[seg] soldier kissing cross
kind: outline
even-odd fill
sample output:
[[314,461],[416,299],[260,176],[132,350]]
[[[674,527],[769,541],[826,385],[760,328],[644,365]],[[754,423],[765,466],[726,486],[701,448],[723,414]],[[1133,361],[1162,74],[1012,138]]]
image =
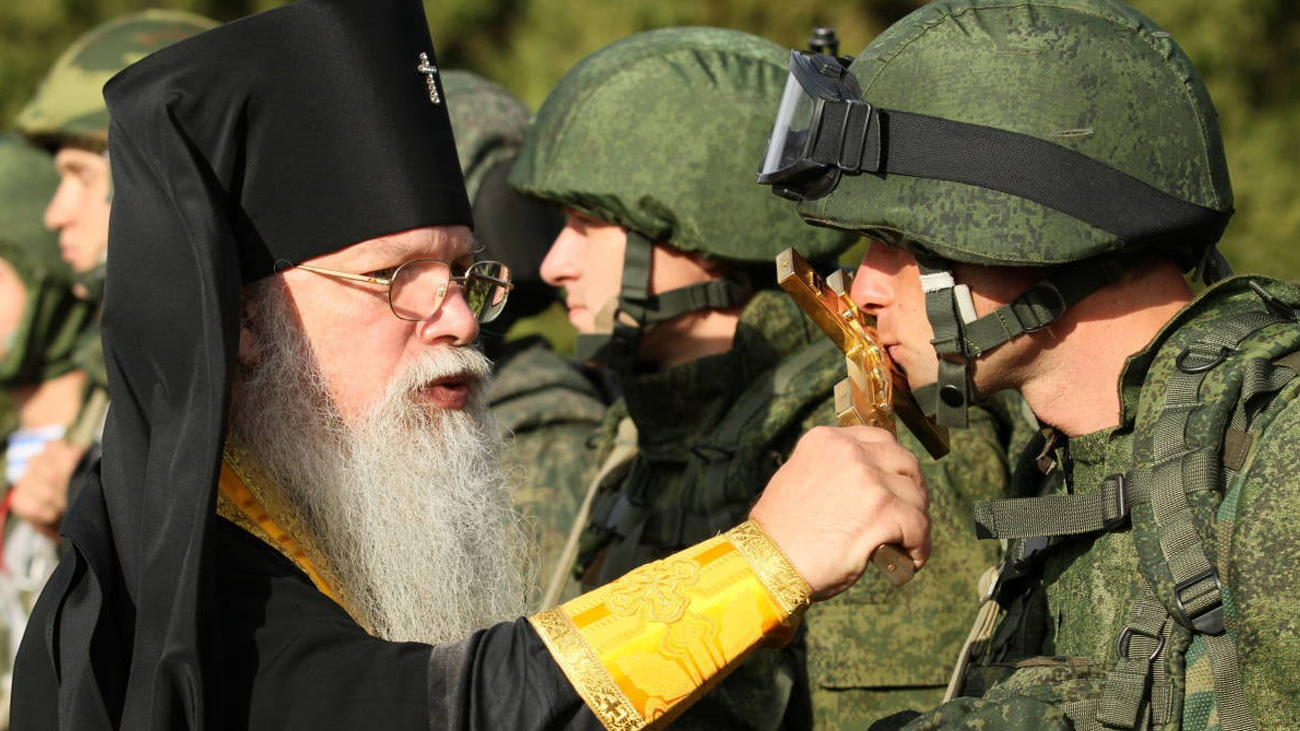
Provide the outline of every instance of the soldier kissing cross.
[[416,69],[418,73],[425,75],[430,101],[436,105],[440,105],[440,96],[438,92],[435,77],[438,70],[436,66],[431,63],[426,52],[421,52],[418,57],[420,62]]

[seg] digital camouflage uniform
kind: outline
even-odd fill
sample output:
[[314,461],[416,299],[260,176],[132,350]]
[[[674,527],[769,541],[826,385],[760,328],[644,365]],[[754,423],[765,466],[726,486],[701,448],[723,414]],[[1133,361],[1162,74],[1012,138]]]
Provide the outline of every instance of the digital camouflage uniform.
[[[978,531],[1011,542],[992,595],[1006,612],[979,647],[959,698],[917,717],[903,715],[878,723],[881,729],[1300,729],[1300,637],[1294,611],[1300,596],[1300,536],[1294,517],[1300,506],[1297,390],[1300,367],[1300,291],[1262,276],[1221,280],[1173,317],[1144,349],[1128,358],[1117,387],[1122,406],[1118,426],[1075,437],[1046,432],[1026,450],[1014,473],[1013,498],[976,504]],[[799,212],[810,222],[865,234],[911,250],[930,285],[924,289],[943,386],[929,392],[961,418],[970,363],[1020,335],[1049,325],[1069,307],[1157,256],[1216,281],[1228,272],[1214,248],[1233,206],[1216,113],[1192,64],[1167,34],[1146,17],[1114,0],[955,0],[926,5],[880,35],[847,69],[870,113],[891,130],[878,159],[818,190],[802,179]],[[965,317],[957,263],[1041,267],[1041,281],[992,314]]]
[[540,312],[556,300],[554,292],[538,275],[540,263],[563,221],[555,210],[519,196],[504,183],[521,145],[531,115],[522,102],[501,87],[469,72],[452,70],[441,74],[466,186],[474,208],[476,238],[485,250],[478,256],[508,264],[515,286],[504,314],[483,329],[482,346],[494,363],[494,379],[489,392],[490,407],[509,443],[502,459],[517,481],[516,499],[538,544],[538,574],[544,582],[552,575],[597,464],[595,437],[607,406],[601,393],[575,365],[556,354],[545,339],[535,336],[507,342],[506,333],[515,322]]
[[[640,34],[599,51],[568,74],[545,101],[510,180],[520,190],[628,228],[630,252],[637,237],[734,263],[770,287],[775,253],[792,244],[813,260],[829,261],[854,238],[802,228],[789,208],[752,184],[752,159],[758,155],[785,77],[784,52],[760,38],[717,29],[673,29]],[[628,416],[636,426],[639,450],[628,464],[609,475],[596,496],[575,569],[588,589],[742,521],[764,485],[808,427],[835,422],[831,388],[844,376],[844,357],[785,294],[759,285],[743,307],[730,351],[657,370],[628,363],[617,370],[623,396],[606,417],[601,453],[612,451],[618,424]],[[674,728],[727,729],[808,728],[815,717],[819,728],[862,728],[874,718],[922,702],[938,701],[977,604],[976,579],[996,560],[996,546],[978,544],[969,536],[972,498],[1002,496],[1007,477],[1003,438],[988,414],[980,412],[969,431],[954,433],[953,456],[943,463],[921,458],[932,493],[935,543],[934,564],[899,590],[873,571],[840,598],[811,607],[798,638],[782,649],[759,649],[716,689],[674,723]],[[902,437],[919,456],[926,452],[906,433]],[[891,658],[887,668],[871,658]]]

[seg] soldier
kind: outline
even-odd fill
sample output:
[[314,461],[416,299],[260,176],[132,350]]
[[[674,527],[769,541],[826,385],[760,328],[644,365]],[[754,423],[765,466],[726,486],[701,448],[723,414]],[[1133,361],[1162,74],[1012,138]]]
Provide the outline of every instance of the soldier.
[[[57,59],[30,102],[18,113],[16,130],[52,155],[61,181],[44,212],[45,226],[59,233],[58,250],[73,272],[74,291],[97,310],[102,294],[112,189],[107,147],[109,116],[102,94],[103,83],[129,64],[173,42],[216,25],[210,20],[184,12],[150,10],[109,21],[84,34]],[[37,455],[15,491],[56,512],[43,518],[56,527],[67,502],[75,470],[93,459],[95,446],[56,438]],[[89,434],[97,437],[107,405],[107,383],[98,325],[86,328],[72,359],[89,380],[83,414]]]
[[[563,207],[567,223],[541,267],[546,281],[564,287],[581,357],[608,364],[618,373],[623,395],[606,420],[605,452],[614,452],[615,426],[626,419],[636,427],[638,451],[628,464],[607,471],[582,538],[575,572],[587,589],[740,522],[763,484],[809,427],[835,423],[831,387],[844,376],[844,357],[775,285],[773,259],[780,250],[795,244],[809,258],[829,267],[856,236],[808,229],[779,201],[752,185],[751,157],[760,151],[785,80],[784,53],[768,41],[734,31],[695,28],[652,31],[613,44],[583,61],[565,76],[543,104],[509,181],[521,191]],[[924,575],[897,589],[876,572],[807,617],[806,667],[802,640],[780,650],[760,650],[678,723],[678,728],[806,728],[814,716],[823,728],[862,728],[870,719],[921,703],[936,703],[974,611],[975,581],[996,558],[995,547],[978,545],[968,534],[972,498],[1001,496],[1006,462],[990,416],[980,413],[969,430],[954,433],[953,456],[941,462],[921,459],[932,502],[933,563]],[[906,432],[900,438],[920,456],[925,450]]]
[[442,74],[457,150],[473,209],[476,239],[483,249],[481,257],[508,264],[513,283],[509,306],[498,319],[481,330],[480,345],[493,362],[494,378],[487,397],[502,432],[511,438],[502,458],[517,478],[516,498],[537,540],[540,577],[552,576],[587,485],[598,467],[594,437],[607,407],[601,392],[574,364],[557,355],[543,336],[532,336],[506,341],[507,332],[519,320],[536,315],[557,301],[556,291],[540,279],[539,267],[549,245],[564,223],[561,216],[553,207],[522,197],[505,184],[532,115],[523,103],[505,89],[470,72],[453,70]]
[[[882,34],[845,69],[833,59],[792,53],[789,103],[779,113],[760,179],[779,187],[810,223],[866,234],[874,240],[856,279],[853,298],[878,318],[881,334],[913,386],[950,423],[959,422],[970,403],[999,388],[1016,388],[1050,430],[1025,457],[1012,498],[976,505],[979,535],[1012,541],[991,595],[1006,611],[995,632],[986,633],[959,698],[909,723],[908,729],[1300,729],[1300,640],[1294,617],[1300,598],[1299,472],[1300,290],[1264,276],[1232,277],[1215,248],[1234,207],[1217,117],[1203,82],[1184,53],[1158,24],[1115,0],[952,1],[924,6]],[[1195,296],[1183,274],[1190,270],[1216,284]],[[790,110],[819,109],[788,124]],[[832,140],[809,149],[805,139]]]
[[27,471],[30,459],[50,441],[63,437],[82,407],[86,375],[75,368],[71,356],[90,320],[90,306],[72,296],[69,267],[60,259],[54,235],[40,227],[40,211],[58,182],[46,156],[10,133],[0,137],[0,287],[0,385],[9,404],[0,427],[5,447],[0,459],[5,484],[0,502],[0,542],[4,543],[0,569],[0,728],[8,728],[9,671],[34,600],[57,561],[57,522],[63,511],[62,495],[49,496],[12,488]]

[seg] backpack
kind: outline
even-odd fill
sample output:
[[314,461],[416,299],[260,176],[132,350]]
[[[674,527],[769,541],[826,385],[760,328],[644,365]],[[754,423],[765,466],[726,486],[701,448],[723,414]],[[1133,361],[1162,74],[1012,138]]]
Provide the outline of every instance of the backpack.
[[[975,506],[979,536],[1012,540],[999,574],[1008,616],[990,644],[1013,657],[1029,657],[1038,646],[1033,583],[1047,551],[1073,538],[1132,526],[1141,576],[1129,598],[1128,619],[1115,641],[1117,660],[1103,675],[1079,679],[1093,690],[1062,704],[1077,729],[1180,729],[1192,731],[1255,729],[1242,689],[1233,622],[1237,612],[1218,567],[1225,566],[1242,483],[1233,478],[1250,462],[1254,442],[1300,390],[1300,313],[1300,291],[1264,277],[1237,277],[1217,285],[1214,292],[1225,295],[1249,291],[1257,295],[1261,305],[1176,328],[1222,303],[1223,297],[1203,297],[1184,310],[1167,330],[1174,333],[1160,346],[1147,370],[1133,431],[1133,455],[1127,472],[1108,476],[1096,492],[986,501]],[[1014,586],[1019,596],[1005,595]]]

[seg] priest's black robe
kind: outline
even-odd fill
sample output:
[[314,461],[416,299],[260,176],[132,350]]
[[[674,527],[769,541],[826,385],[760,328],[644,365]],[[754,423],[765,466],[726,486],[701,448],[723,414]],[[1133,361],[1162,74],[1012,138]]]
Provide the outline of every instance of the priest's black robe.
[[[211,619],[219,624],[219,646],[204,648],[207,708],[221,718],[215,728],[256,731],[287,731],[291,729],[383,729],[387,731],[428,731],[432,729],[488,730],[601,729],[526,620],[498,624],[459,642],[436,645],[388,642],[369,635],[282,554],[220,517],[215,524],[217,604]],[[25,642],[22,649],[24,673],[16,679],[12,726],[17,731],[57,729],[57,682],[43,642]],[[48,626],[46,617],[33,617],[32,627]],[[46,602],[37,611],[51,611]]]

